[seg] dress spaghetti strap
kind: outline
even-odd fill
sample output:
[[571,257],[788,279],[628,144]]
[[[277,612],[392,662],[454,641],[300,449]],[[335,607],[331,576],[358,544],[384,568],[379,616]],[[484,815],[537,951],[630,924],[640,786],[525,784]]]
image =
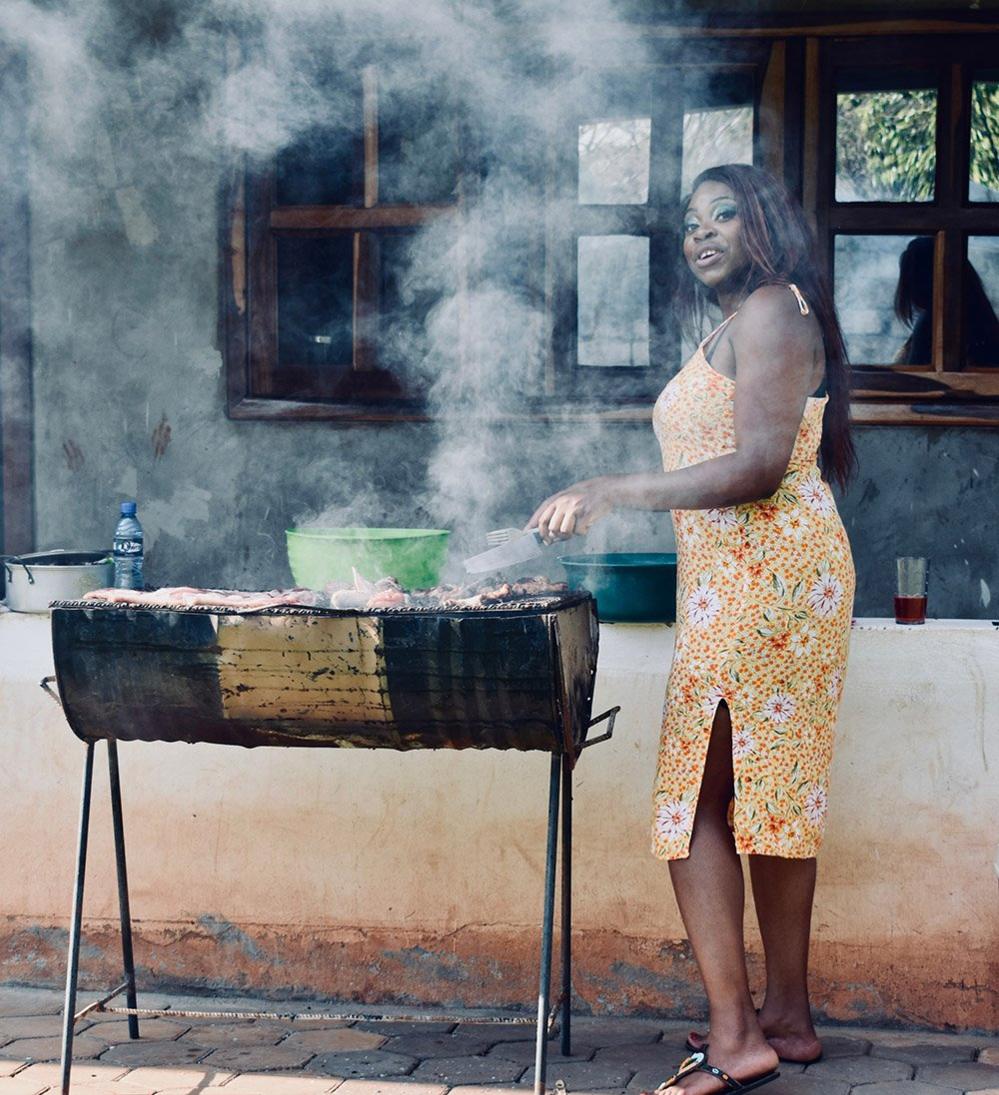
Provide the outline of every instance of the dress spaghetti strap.
[[726,318],[718,325],[699,343],[699,347],[702,351],[708,342],[716,335],[734,318],[738,311],[738,309]]
[[810,309],[807,303],[797,287],[794,283],[788,283],[787,287],[794,295],[798,304],[799,312],[802,316],[806,316],[810,314]]

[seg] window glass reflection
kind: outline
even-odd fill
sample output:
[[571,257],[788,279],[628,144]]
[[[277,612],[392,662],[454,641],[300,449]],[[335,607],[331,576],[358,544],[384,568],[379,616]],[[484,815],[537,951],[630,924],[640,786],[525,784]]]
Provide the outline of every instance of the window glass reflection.
[[691,70],[685,88],[682,140],[681,189],[684,194],[690,191],[694,178],[708,167],[729,163],[753,164],[753,143],[755,88],[753,79],[749,74],[718,72],[694,75],[695,70]]
[[649,197],[651,118],[632,118],[610,121],[587,122],[578,126],[578,160],[579,166],[578,199],[581,204],[646,204]]
[[936,162],[936,89],[925,86],[926,77],[896,75],[887,87],[883,78],[866,74],[841,73],[837,95],[836,130],[836,171],[835,200],[841,202],[864,201],[933,201]]
[[361,205],[363,201],[363,139],[362,94],[360,81],[344,79],[333,85],[330,78],[319,82],[319,90],[329,98],[327,119],[310,126],[276,156],[276,199],[278,205]]
[[963,298],[965,303],[964,334],[967,362],[973,365],[999,366],[999,259],[999,237],[969,237],[963,289]]
[[999,72],[991,72],[972,82],[971,93],[971,160],[968,198],[972,201],[999,202]]
[[649,238],[616,234],[612,236],[583,236],[578,239],[577,350],[579,364],[589,366],[624,366],[647,367],[649,363]]
[[836,237],[834,256],[834,283],[835,303],[840,319],[850,361],[857,365],[913,364],[930,365],[932,357],[933,238],[878,235],[841,235]]
[[319,366],[348,363],[352,360],[353,280],[352,269],[353,242],[350,233],[323,238],[281,237],[277,239],[278,348],[279,361],[283,364]]

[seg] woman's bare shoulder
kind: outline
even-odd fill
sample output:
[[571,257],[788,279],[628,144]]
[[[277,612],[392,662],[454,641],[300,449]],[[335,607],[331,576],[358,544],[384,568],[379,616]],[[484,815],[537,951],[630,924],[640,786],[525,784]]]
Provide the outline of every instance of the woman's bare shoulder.
[[740,342],[740,337],[754,341],[799,343],[803,346],[812,342],[818,329],[812,314],[805,316],[801,314],[796,296],[786,285],[771,284],[756,288],[740,306],[738,318],[741,322],[732,333],[734,339]]

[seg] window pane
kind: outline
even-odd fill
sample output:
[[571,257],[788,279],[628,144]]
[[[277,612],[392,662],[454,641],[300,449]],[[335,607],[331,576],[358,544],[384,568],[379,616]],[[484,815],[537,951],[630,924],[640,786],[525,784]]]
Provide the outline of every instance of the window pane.
[[579,126],[578,139],[579,174],[578,199],[581,204],[646,204],[649,194],[651,118],[633,118],[611,121],[588,122]]
[[968,197],[972,201],[999,202],[999,72],[983,73],[981,78],[973,81],[971,91],[971,165]]
[[279,205],[313,204],[358,205],[363,204],[363,133],[361,91],[359,82],[351,89],[338,88],[330,93],[330,122],[312,126],[276,156],[276,198]]
[[685,194],[690,192],[694,178],[708,167],[731,163],[753,164],[753,143],[755,86],[752,76],[747,73],[716,72],[704,76],[699,70],[688,70],[684,100],[682,147],[681,190]]
[[929,86],[925,75],[894,74],[889,78],[846,72],[840,74],[837,98],[836,139],[836,178],[835,199],[840,202],[863,201],[933,201],[936,158],[936,89]]
[[379,146],[378,191],[380,202],[414,204],[452,201],[458,177],[459,152],[456,113],[432,88],[407,87],[404,91],[382,82],[378,94],[378,142]]
[[835,239],[834,267],[835,302],[851,363],[861,365],[913,364],[930,365],[932,358],[933,238],[878,235],[839,235]]
[[648,237],[622,236],[581,236],[578,241],[578,363],[589,366],[649,366],[649,242]]
[[965,304],[964,327],[967,360],[969,364],[999,366],[999,272],[999,237],[969,237],[963,294]]
[[277,242],[278,344],[279,363],[318,366],[350,363],[352,359],[353,271],[353,240],[350,234],[323,238],[278,237]]

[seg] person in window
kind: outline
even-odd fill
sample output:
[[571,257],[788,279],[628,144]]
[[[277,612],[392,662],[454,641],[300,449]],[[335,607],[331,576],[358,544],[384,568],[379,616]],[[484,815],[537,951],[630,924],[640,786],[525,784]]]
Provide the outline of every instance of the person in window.
[[[753,166],[727,165],[701,172],[683,205],[677,312],[685,328],[702,328],[707,310],[719,307],[724,317],[661,394],[652,413],[664,470],[602,477],[576,483],[541,502],[530,522],[549,541],[581,533],[614,509],[671,510],[678,548],[678,617],[653,798],[652,851],[669,862],[674,891],[706,990],[710,1010],[711,1038],[692,1032],[687,1046],[694,1051],[664,1084],[672,1094],[699,1095],[749,1090],[776,1078],[779,1058],[801,1062],[817,1060],[822,1051],[812,1023],[807,986],[807,961],[817,853],[824,833],[834,728],[846,666],[855,578],[850,548],[828,481],[845,484],[855,463],[848,422],[848,364],[830,292],[803,212],[777,180]],[[743,935],[743,875],[739,855],[746,854],[766,956],[767,992],[757,1013],[749,991]]]
[[[909,242],[899,259],[899,275],[894,304],[895,315],[910,329],[910,334],[897,353],[894,363],[927,365],[932,362],[932,324],[934,241],[933,237],[916,237]],[[965,258],[962,291],[968,364],[999,364],[999,322],[979,275],[970,261]]]

